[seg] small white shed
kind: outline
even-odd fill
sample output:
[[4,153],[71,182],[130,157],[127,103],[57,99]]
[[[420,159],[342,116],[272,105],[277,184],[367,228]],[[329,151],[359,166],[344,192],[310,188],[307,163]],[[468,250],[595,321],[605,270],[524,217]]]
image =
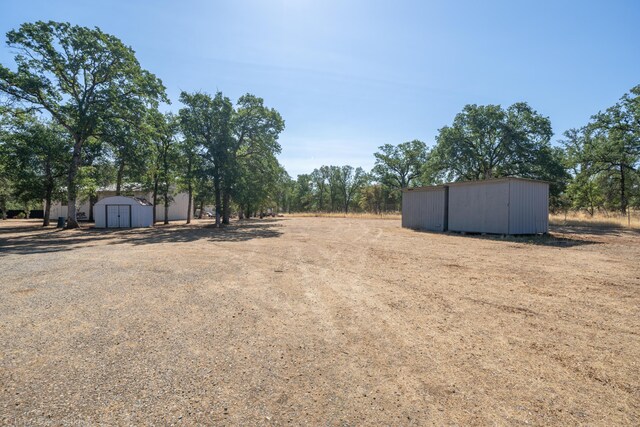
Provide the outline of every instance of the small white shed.
[[96,228],[125,228],[148,227],[153,226],[153,205],[144,199],[134,197],[116,196],[103,198],[94,205],[94,216]]

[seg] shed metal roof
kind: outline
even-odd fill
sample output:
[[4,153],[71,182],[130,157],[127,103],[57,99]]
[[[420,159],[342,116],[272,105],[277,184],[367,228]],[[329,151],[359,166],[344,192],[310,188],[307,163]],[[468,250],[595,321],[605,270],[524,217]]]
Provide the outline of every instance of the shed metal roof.
[[145,199],[144,198],[134,197],[134,199],[138,201],[141,205],[150,206],[152,206],[152,203]]
[[98,201],[95,205],[103,205],[113,203],[118,199],[128,199],[140,205],[145,206],[153,206],[153,204],[143,198],[126,196],[110,196],[112,197],[107,197],[102,199]]
[[549,184],[549,182],[545,181],[527,178],[517,177],[502,177],[500,178],[495,178],[482,180],[462,181],[445,184],[445,185],[449,186],[470,185],[488,183],[495,183],[509,181],[520,181],[540,183],[544,183]]
[[471,185],[492,183],[496,183],[508,181],[522,181],[529,182],[544,183],[549,184],[549,181],[537,180],[528,178],[516,177],[503,177],[499,178],[495,178],[480,180],[464,181],[454,182],[437,185],[430,186],[412,187],[407,187],[402,189],[403,192],[410,191],[431,191],[440,189],[444,187],[453,186]]
[[440,190],[446,188],[447,184],[442,184],[444,185],[425,186],[417,187],[407,187],[402,189],[403,192],[424,191],[431,191]]

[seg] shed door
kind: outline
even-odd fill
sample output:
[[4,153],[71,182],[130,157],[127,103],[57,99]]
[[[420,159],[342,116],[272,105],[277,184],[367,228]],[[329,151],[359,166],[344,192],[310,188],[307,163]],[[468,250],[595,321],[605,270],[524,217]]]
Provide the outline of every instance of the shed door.
[[119,206],[117,205],[108,205],[106,206],[107,228],[119,228]]
[[119,227],[124,228],[122,227],[127,228],[131,227],[130,220],[130,212],[131,206],[127,205],[120,205],[119,208]]
[[130,221],[130,205],[106,205],[107,223],[107,228],[128,228],[131,226]]

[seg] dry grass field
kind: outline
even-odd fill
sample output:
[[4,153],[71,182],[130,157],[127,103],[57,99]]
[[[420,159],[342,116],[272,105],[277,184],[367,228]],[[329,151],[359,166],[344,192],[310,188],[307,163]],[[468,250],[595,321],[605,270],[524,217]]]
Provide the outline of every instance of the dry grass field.
[[397,212],[387,212],[378,214],[372,213],[354,213],[350,212],[346,214],[345,213],[331,212],[304,212],[300,213],[286,214],[287,217],[300,217],[329,218],[338,218],[361,219],[394,219],[401,220],[401,213]]
[[630,211],[628,215],[624,215],[617,213],[608,213],[610,214],[597,213],[592,216],[584,212],[577,212],[573,211],[569,212],[565,215],[560,213],[550,215],[550,223],[554,225],[587,226],[601,228],[627,228],[640,230],[640,210]]
[[114,231],[41,229],[35,221],[4,221],[0,227],[0,425],[182,424],[247,425],[640,425],[640,233],[634,229],[555,227],[551,237],[502,238],[416,232],[401,228],[398,220],[339,218],[270,218],[236,223],[225,229],[210,228],[210,222],[135,230]]

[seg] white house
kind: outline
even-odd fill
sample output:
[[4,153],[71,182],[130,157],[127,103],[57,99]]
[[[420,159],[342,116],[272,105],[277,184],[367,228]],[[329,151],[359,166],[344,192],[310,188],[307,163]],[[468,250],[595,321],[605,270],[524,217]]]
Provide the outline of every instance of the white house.
[[116,196],[102,198],[93,206],[94,212],[95,226],[98,228],[126,228],[149,227],[153,226],[153,205],[146,200],[134,197]]

